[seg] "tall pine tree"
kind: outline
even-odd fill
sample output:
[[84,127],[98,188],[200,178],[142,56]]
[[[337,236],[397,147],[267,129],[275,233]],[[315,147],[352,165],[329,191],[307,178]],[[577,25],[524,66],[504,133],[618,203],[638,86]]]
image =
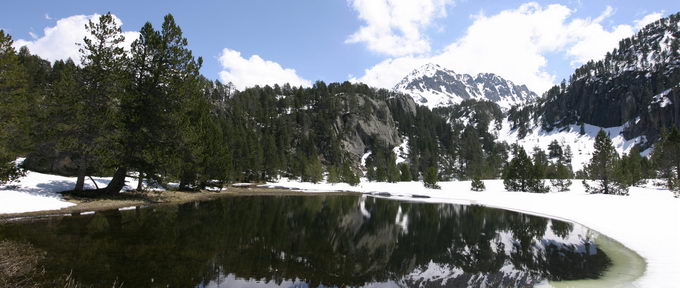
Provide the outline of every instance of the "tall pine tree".
[[26,107],[28,94],[27,88],[26,75],[23,69],[20,65],[16,52],[12,46],[13,42],[10,35],[5,34],[4,30],[0,30],[0,112],[0,155],[0,183],[2,183],[13,180],[21,175],[20,171],[13,162],[17,157],[21,151],[21,141],[17,141],[22,135],[26,135],[28,131],[28,127],[27,123],[30,119],[27,113],[29,107]]
[[[73,151],[79,154],[77,182],[74,190],[79,191],[83,190],[84,180],[89,168],[95,163],[113,166],[118,164],[118,157],[111,151],[119,151],[117,141],[121,136],[118,130],[117,106],[125,92],[127,78],[126,71],[127,58],[122,45],[124,40],[119,23],[111,14],[107,13],[94,21],[90,20],[86,26],[89,35],[83,39],[84,43],[81,48],[84,88],[82,110],[72,112],[81,113],[84,121],[79,121],[74,134]],[[107,190],[120,190],[124,184],[125,171],[119,170],[115,180],[111,181]]]
[[675,192],[676,197],[680,197],[680,131],[675,127],[673,127],[670,132],[663,134],[660,141],[656,145],[652,155],[652,160],[656,168],[661,172],[661,176],[666,178],[667,188]]
[[596,193],[620,195],[628,195],[628,186],[617,178],[616,169],[619,160],[619,156],[614,147],[611,140],[604,130],[600,130],[595,140],[594,147],[594,151],[591,159],[586,168],[587,178],[596,182],[595,186],[590,185],[584,180],[585,187],[589,193]]

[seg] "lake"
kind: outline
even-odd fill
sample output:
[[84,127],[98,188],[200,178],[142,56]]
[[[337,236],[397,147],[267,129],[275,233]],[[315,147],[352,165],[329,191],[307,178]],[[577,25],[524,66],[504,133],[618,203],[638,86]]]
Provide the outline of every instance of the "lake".
[[597,233],[580,225],[503,210],[474,206],[409,202],[363,196],[341,195],[315,196],[241,196],[177,205],[161,205],[122,211],[106,211],[88,215],[47,217],[0,223],[0,240],[27,244],[44,256],[41,261],[42,279],[68,279],[86,287],[111,287],[114,283],[123,287],[530,287],[549,281],[597,279],[613,264],[610,258],[597,244]]

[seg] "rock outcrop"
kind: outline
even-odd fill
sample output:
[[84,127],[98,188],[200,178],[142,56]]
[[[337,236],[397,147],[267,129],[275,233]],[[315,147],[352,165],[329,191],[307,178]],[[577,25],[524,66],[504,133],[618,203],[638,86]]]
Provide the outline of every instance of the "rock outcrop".
[[[398,130],[388,105],[385,100],[371,98],[361,94],[341,94],[337,95],[345,106],[345,113],[335,120],[335,128],[339,134],[343,136],[341,139],[342,146],[346,152],[350,153],[352,159],[360,159],[365,152],[371,149],[372,145],[384,145],[393,147],[402,144]],[[405,102],[406,107],[412,107],[415,111],[415,106]]]
[[624,126],[623,133],[626,139],[641,137],[647,139],[642,144],[643,148],[649,148],[658,137],[661,130],[680,126],[680,56],[680,12],[650,24],[642,29],[635,36],[621,40],[618,48],[608,53],[604,59],[596,62],[592,61],[577,69],[568,82],[549,90],[542,101],[540,110],[543,120],[542,126],[548,130],[580,122],[602,127],[611,127]]

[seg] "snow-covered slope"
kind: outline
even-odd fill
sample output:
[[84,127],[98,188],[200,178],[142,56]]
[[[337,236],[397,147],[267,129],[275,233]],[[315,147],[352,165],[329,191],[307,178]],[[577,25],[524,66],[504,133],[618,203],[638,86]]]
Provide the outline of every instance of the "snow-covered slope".
[[436,64],[428,64],[416,69],[404,78],[394,87],[395,91],[411,95],[416,103],[432,108],[456,104],[468,99],[487,100],[495,102],[505,109],[513,105],[523,103],[529,100],[537,98],[537,94],[531,91],[524,85],[517,85],[494,74],[488,73],[481,73],[475,76],[460,74]]
[[[627,153],[636,145],[646,141],[644,136],[637,137],[632,139],[626,140],[622,133],[627,125],[608,128],[603,128],[587,124],[584,124],[585,133],[580,135],[580,126],[576,125],[571,125],[550,131],[544,131],[538,124],[526,134],[523,138],[519,137],[518,129],[512,130],[511,125],[507,120],[504,119],[501,130],[496,130],[492,125],[490,133],[494,134],[499,141],[504,141],[510,144],[520,144],[530,155],[535,147],[548,151],[548,145],[556,139],[565,150],[568,145],[572,153],[572,168],[575,172],[584,168],[592,157],[595,139],[600,129],[603,129],[609,134],[613,144],[620,156]],[[651,148],[641,152],[641,156],[648,156],[651,152]]]

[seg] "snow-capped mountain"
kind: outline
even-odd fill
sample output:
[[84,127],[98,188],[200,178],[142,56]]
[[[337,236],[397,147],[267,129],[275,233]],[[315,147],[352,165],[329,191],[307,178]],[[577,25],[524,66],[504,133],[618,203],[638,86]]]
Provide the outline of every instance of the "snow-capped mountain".
[[497,75],[489,73],[481,73],[474,76],[466,74],[460,74],[436,64],[430,63],[416,69],[404,78],[394,87],[395,91],[411,95],[416,103],[432,108],[457,104],[465,100],[471,99],[492,101],[504,108],[508,108],[513,105],[523,103],[529,100],[535,99],[539,96],[524,85],[518,85]]

